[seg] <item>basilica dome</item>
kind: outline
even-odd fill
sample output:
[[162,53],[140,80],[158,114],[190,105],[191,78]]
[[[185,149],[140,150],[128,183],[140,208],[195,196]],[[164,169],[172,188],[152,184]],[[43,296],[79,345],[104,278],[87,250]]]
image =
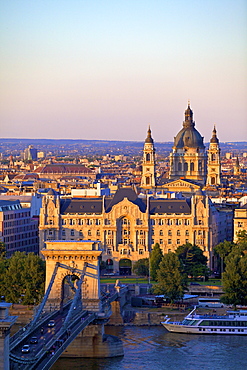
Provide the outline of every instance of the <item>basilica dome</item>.
[[203,138],[199,132],[195,129],[195,123],[193,120],[193,113],[190,107],[190,105],[188,105],[188,107],[185,112],[185,120],[183,123],[183,127],[179,132],[174,139],[174,147],[179,149],[184,148],[194,148],[205,149],[205,147],[203,143]]

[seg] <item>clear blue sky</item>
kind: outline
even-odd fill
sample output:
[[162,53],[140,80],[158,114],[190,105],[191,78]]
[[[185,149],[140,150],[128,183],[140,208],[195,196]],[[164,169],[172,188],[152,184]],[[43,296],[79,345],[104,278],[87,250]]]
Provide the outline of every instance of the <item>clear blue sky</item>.
[[104,0],[29,0],[1,0],[0,8],[0,137],[39,138],[76,138],[81,139],[144,140],[150,122],[154,141],[171,141],[181,128],[187,103],[189,98],[197,128],[208,142],[215,123],[220,141],[232,141],[247,140],[247,0],[241,0]]

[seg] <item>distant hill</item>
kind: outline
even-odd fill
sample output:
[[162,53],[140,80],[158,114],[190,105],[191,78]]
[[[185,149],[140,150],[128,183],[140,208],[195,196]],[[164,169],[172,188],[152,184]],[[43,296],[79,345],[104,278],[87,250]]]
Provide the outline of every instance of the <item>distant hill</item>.
[[[54,155],[94,155],[104,155],[108,154],[115,155],[119,154],[128,155],[141,155],[144,143],[144,141],[116,141],[100,140],[54,139],[29,139],[7,138],[0,138],[0,152],[6,155],[19,155],[28,145],[32,145],[40,151],[50,152]],[[241,142],[220,142],[220,146],[222,151],[222,154],[226,152],[231,152],[236,153],[247,152],[247,144],[246,140]],[[155,142],[155,146],[157,154],[163,156],[168,155],[172,148],[173,142]],[[204,144],[208,147],[208,143]]]

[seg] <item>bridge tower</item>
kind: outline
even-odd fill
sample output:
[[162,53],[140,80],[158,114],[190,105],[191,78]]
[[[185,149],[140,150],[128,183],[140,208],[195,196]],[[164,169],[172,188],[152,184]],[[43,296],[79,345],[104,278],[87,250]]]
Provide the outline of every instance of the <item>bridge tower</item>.
[[[61,265],[67,265],[63,268],[57,269],[53,284],[48,298],[46,304],[46,310],[58,310],[62,308],[66,298],[66,286],[76,284],[76,280],[80,278],[86,262],[88,265],[87,272],[84,278],[81,291],[81,296],[83,304],[83,308],[92,312],[101,310],[99,268],[99,257],[101,256],[102,252],[99,241],[52,241],[46,242],[46,248],[42,249],[41,253],[45,256],[46,264],[46,291],[54,273],[57,262]],[[70,281],[66,280],[67,277],[71,277]]]

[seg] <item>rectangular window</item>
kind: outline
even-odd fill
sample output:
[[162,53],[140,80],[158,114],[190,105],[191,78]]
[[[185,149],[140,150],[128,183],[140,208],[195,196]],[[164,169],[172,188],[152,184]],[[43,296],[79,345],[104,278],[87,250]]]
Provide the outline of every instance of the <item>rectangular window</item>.
[[160,245],[164,244],[163,243],[163,239],[160,239],[159,242]]
[[177,230],[177,236],[178,236],[182,235],[180,234],[180,230]]
[[160,236],[163,236],[163,230],[160,230],[160,234],[159,232]]
[[189,236],[189,230],[186,230],[185,233],[186,236]]
[[73,228],[71,231],[71,236],[74,236],[75,234]]
[[172,231],[170,230],[168,230],[168,236],[172,236]]
[[180,239],[177,239],[177,244],[180,244]]
[[168,244],[172,244],[172,239],[168,239]]

